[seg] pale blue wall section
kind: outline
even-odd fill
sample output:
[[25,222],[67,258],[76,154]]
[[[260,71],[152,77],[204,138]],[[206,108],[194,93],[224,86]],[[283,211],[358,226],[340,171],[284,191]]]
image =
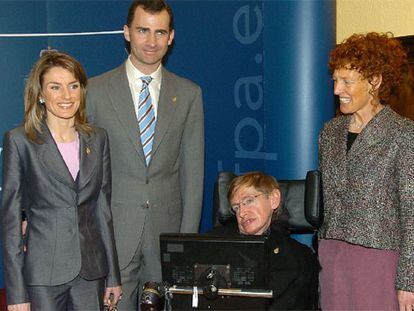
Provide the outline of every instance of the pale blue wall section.
[[[266,161],[266,171],[279,179],[304,179],[307,171],[318,168],[317,149],[317,142],[318,134],[324,122],[334,116],[334,106],[331,80],[327,65],[329,52],[335,44],[336,22],[336,1],[305,0],[301,1],[264,1],[264,84],[266,143],[266,150],[277,153],[277,159],[272,161]],[[293,237],[310,246],[313,235],[293,235]]]
[[[1,98],[0,107],[0,139],[2,139],[3,133],[8,129],[16,126],[22,122],[23,112],[24,110],[22,96],[24,87],[25,79],[31,67],[32,63],[39,55],[40,50],[47,45],[47,38],[40,38],[36,41],[26,37],[19,38],[15,37],[0,37],[0,94]],[[0,34],[24,33],[31,32],[45,32],[46,28],[46,3],[32,2],[1,1],[0,6]],[[35,16],[37,18],[29,18]]]
[[305,0],[303,1],[264,1],[264,76],[266,143],[266,149],[277,152],[277,161],[266,161],[266,170],[280,179],[303,179],[307,171],[317,168],[317,140],[318,134],[325,121],[334,115],[334,104],[331,80],[327,65],[329,52],[335,44],[335,37],[336,13],[335,1],[325,1]]

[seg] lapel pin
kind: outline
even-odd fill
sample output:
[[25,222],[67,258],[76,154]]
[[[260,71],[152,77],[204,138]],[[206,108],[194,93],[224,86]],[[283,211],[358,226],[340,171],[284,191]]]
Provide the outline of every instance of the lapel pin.
[[278,247],[274,249],[273,252],[274,254],[278,254],[279,252],[279,248]]
[[91,149],[88,147],[86,147],[85,151],[88,156],[91,152]]
[[172,99],[172,100],[174,104],[177,100],[177,97],[175,95]]

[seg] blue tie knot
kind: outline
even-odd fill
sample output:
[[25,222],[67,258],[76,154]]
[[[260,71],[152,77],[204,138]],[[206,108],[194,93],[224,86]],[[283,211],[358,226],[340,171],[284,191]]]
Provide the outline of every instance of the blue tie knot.
[[144,76],[139,79],[143,80],[141,81],[147,85],[152,81],[152,77],[150,76]]

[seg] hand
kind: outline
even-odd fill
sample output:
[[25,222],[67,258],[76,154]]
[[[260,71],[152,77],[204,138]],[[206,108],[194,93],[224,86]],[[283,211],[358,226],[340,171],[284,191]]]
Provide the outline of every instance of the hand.
[[[26,236],[27,227],[28,223],[27,220],[23,220],[21,225],[23,238]],[[26,243],[25,239],[23,239],[24,241],[23,249],[25,253],[27,249],[26,245]]]
[[8,305],[7,308],[8,311],[30,311],[30,303],[22,303],[20,304]]
[[397,290],[397,296],[399,304],[399,307],[400,311],[410,311],[414,310],[414,292],[410,292],[401,290]]
[[108,306],[110,311],[112,308],[116,307],[117,303],[121,300],[122,296],[122,291],[121,286],[116,286],[118,287],[108,287],[105,289],[104,300],[104,305]]
[[28,223],[27,220],[23,220],[22,223],[21,228],[22,226],[22,234],[25,235],[26,233]]

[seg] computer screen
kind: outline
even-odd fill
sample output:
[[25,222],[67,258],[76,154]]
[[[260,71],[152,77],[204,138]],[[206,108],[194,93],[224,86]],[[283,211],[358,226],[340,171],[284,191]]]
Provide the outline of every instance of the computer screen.
[[[194,234],[161,234],[160,241],[163,281],[171,285],[182,286],[197,286],[202,288],[211,285],[212,281],[219,288],[234,288],[248,290],[255,290],[259,289],[268,290],[267,256],[268,250],[266,243],[266,237],[260,236],[213,236]],[[202,295],[198,297],[197,308],[192,308],[192,295],[173,294],[172,302],[173,310],[264,310],[268,304],[268,298],[237,297],[220,295],[208,299]]]

